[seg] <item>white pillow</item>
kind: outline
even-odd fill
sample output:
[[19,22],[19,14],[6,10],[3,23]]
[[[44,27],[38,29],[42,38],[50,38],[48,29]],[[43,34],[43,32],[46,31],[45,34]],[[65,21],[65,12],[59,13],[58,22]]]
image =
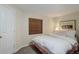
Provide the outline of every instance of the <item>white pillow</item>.
[[65,33],[68,37],[75,38],[76,31],[72,30],[68,30],[70,31],[66,31]]
[[75,38],[76,31],[74,30],[61,30],[63,31],[58,31],[54,32],[55,34],[64,35],[71,38]]

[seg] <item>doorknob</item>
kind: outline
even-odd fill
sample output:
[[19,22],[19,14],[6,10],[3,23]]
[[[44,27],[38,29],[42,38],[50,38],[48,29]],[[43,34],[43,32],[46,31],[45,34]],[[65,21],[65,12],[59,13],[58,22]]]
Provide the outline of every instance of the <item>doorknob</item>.
[[1,36],[0,36],[1,39],[3,37]]

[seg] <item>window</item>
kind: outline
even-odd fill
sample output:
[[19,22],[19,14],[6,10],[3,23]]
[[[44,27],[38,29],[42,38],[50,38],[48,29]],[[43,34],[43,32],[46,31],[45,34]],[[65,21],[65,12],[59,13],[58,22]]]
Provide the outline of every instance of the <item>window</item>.
[[40,19],[33,18],[29,18],[29,34],[41,34],[42,32],[42,20]]

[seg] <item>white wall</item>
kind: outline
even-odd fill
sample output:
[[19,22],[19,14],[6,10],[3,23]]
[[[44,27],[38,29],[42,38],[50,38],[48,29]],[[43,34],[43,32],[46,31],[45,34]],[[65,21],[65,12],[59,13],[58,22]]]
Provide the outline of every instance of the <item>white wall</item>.
[[24,38],[25,34],[26,33],[28,33],[24,31],[26,30],[27,32],[27,27],[26,29],[25,25],[26,27],[25,22],[27,23],[27,21],[25,21],[25,17],[24,13],[17,9],[16,10],[16,16],[15,14],[16,18],[16,37],[15,46],[15,50],[21,48],[23,44],[23,41],[25,37]]

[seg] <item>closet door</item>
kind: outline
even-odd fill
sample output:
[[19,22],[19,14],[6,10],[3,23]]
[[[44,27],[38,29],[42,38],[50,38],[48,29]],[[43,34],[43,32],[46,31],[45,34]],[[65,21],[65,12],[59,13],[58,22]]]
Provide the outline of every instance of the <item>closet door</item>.
[[14,46],[15,32],[15,19],[14,14],[15,14],[10,8],[3,6],[5,5],[0,5],[0,54],[13,53],[14,51]]

